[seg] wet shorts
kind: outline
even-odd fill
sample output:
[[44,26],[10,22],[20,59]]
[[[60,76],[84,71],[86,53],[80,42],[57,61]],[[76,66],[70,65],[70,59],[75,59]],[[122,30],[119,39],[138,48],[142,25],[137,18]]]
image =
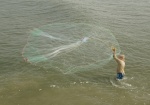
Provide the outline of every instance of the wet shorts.
[[124,75],[121,73],[117,73],[117,79],[123,79]]

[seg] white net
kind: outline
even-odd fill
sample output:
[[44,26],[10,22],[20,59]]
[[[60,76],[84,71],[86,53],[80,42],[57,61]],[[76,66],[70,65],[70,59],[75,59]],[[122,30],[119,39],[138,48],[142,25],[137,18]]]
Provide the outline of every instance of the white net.
[[23,50],[23,57],[29,62],[35,65],[41,66],[47,68],[54,68],[59,70],[64,73],[73,73],[78,71],[91,70],[98,68],[110,61],[112,57],[112,53],[111,48],[112,45],[116,47],[118,52],[116,53],[120,53],[120,50],[118,42],[110,31],[102,27],[98,27],[98,26],[81,23],[54,23],[56,24],[51,24],[32,30],[28,38],[28,41]]

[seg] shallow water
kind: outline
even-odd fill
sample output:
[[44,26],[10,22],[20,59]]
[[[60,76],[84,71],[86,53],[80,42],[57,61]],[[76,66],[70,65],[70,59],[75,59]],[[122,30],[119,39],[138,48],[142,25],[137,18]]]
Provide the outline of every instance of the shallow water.
[[[149,77],[150,69],[150,46],[149,48],[150,42],[150,19],[149,21],[150,13],[150,0],[126,0],[122,1],[116,0],[75,0],[77,1],[69,0],[10,0],[12,1],[4,0],[0,0],[0,59],[0,104],[3,105],[115,105],[119,104],[124,105],[149,105],[150,101],[150,81]],[[47,69],[42,68],[24,62],[21,53],[23,48],[26,43],[29,31],[47,24],[54,23],[56,22],[82,22],[90,24],[95,24],[109,29],[114,34],[120,45],[121,50],[126,56],[126,76],[124,80],[120,81],[115,81],[115,72],[116,64],[113,59],[107,64],[99,69],[82,72],[78,72],[73,74],[64,74],[51,68]]]

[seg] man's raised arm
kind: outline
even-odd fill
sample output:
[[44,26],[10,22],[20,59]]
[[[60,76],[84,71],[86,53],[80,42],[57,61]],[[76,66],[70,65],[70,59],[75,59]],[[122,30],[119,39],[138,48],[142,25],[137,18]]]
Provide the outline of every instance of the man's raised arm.
[[120,61],[116,55],[116,48],[113,47],[112,49],[113,53],[113,58],[117,61],[115,62],[120,63]]

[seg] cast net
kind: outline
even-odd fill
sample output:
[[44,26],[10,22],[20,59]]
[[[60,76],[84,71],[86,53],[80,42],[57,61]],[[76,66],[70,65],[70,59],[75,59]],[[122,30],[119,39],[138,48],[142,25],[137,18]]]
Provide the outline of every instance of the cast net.
[[25,46],[22,53],[25,60],[31,63],[32,64],[46,68],[55,68],[49,70],[55,70],[55,69],[59,70],[63,73],[73,73],[78,71],[91,70],[98,68],[99,68],[107,63],[111,60],[112,56],[111,46],[115,46],[117,49],[117,53],[120,53],[120,50],[119,45],[117,41],[111,32],[107,29],[95,25],[91,25],[83,23],[54,23],[56,24],[51,24],[43,26],[44,27],[37,28],[31,31],[26,45]]

